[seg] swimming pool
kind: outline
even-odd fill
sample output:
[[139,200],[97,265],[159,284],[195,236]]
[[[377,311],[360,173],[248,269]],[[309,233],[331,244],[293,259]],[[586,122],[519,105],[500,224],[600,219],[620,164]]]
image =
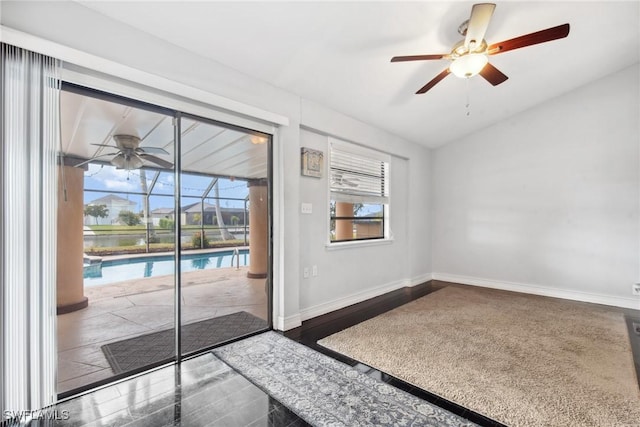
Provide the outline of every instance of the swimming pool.
[[[160,256],[137,257],[102,262],[101,267],[85,268],[84,275],[84,287],[108,284],[128,280],[174,274],[174,256],[170,255]],[[181,272],[185,272],[235,266],[236,262],[234,258],[232,266],[233,250],[200,254],[183,254],[181,261]],[[247,249],[240,250],[240,266],[248,265],[249,259],[249,252]]]

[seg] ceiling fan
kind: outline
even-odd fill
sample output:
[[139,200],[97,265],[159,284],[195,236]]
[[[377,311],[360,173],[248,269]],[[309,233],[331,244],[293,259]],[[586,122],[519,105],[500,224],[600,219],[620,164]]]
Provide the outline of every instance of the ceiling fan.
[[93,145],[103,147],[118,148],[117,152],[98,155],[84,162],[78,164],[75,166],[81,166],[94,160],[101,157],[114,156],[109,162],[118,169],[123,169],[127,170],[138,169],[143,166],[143,161],[147,161],[155,164],[163,168],[169,169],[173,168],[173,164],[154,155],[155,154],[161,154],[167,155],[171,154],[162,148],[154,147],[147,147],[143,148],[139,147],[141,141],[139,137],[132,135],[113,135],[116,146],[105,144],[90,144]]
[[487,61],[489,56],[566,37],[569,33],[571,27],[568,23],[521,36],[494,44],[488,44],[484,38],[496,5],[492,3],[481,3],[473,5],[470,18],[459,26],[458,31],[465,38],[454,45],[449,54],[398,56],[392,58],[390,62],[397,62],[446,59],[452,61],[449,67],[444,70],[415,93],[423,94],[432,88],[451,73],[462,78],[468,78],[479,74],[494,86],[499,85],[509,78]]

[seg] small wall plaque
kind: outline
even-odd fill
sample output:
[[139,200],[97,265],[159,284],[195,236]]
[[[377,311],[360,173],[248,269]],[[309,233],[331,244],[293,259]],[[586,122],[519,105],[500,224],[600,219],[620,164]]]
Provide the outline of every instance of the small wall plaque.
[[323,169],[323,152],[318,150],[302,147],[301,150],[301,174],[304,176],[308,176],[312,177],[321,178]]

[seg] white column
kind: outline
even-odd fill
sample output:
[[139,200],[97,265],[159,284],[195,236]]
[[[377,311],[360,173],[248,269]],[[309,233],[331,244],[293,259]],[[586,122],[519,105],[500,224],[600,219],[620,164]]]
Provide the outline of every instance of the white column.
[[248,181],[249,191],[249,223],[250,227],[249,238],[250,266],[247,275],[250,278],[266,278],[268,269],[268,200],[267,181],[264,179]]

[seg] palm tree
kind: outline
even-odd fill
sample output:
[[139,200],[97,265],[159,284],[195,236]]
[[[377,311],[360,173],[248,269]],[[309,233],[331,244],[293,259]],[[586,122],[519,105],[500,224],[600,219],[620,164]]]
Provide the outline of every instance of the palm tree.
[[143,198],[143,220],[145,224],[149,231],[149,243],[156,242],[156,234],[153,222],[148,216],[149,210],[148,199],[147,195],[148,189],[146,174],[146,172],[144,169],[140,169],[140,181],[142,192],[146,195]]
[[222,239],[223,241],[230,240],[234,239],[234,237],[226,228],[222,217],[220,205],[219,194],[219,181],[216,177],[216,181],[214,185],[215,208],[217,221]]

